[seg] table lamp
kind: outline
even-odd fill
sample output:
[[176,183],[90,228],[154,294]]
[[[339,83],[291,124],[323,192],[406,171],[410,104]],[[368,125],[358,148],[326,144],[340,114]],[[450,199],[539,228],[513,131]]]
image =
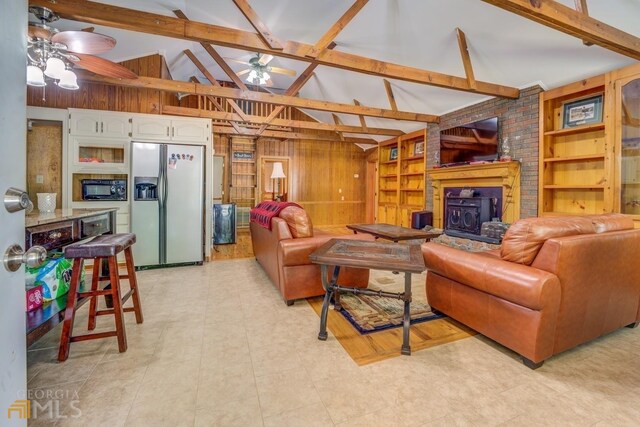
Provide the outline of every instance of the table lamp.
[[273,162],[273,168],[271,176],[271,179],[274,180],[274,185],[273,200],[281,201],[282,196],[280,193],[280,179],[286,178],[286,175],[284,174],[282,162]]

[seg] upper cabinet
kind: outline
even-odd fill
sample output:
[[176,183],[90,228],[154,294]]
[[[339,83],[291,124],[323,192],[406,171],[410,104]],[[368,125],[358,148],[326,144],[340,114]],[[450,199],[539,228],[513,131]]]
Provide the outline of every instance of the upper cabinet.
[[136,141],[170,141],[180,143],[205,143],[210,140],[211,135],[210,120],[206,119],[198,119],[188,118],[182,119],[151,115],[134,115],[132,119],[132,139]]
[[131,126],[130,120],[131,114],[127,113],[109,112],[94,110],[90,110],[70,109],[69,122],[69,134],[77,136],[95,136],[105,138],[127,138],[130,136]]

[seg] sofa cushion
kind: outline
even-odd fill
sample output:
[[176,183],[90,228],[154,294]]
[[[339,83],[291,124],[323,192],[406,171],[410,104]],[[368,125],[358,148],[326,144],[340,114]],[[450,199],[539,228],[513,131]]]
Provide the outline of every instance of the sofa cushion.
[[513,224],[507,231],[503,239],[500,254],[502,259],[526,265],[531,265],[542,246],[547,239],[575,235],[596,233],[596,227],[589,217],[583,217],[570,217],[536,218],[530,218],[519,220]]
[[589,216],[595,228],[596,233],[626,230],[634,228],[634,223],[631,216],[617,213],[609,213],[611,214],[593,215]]
[[299,207],[293,206],[288,206],[280,211],[279,217],[285,220],[288,225],[293,238],[312,237],[313,235],[313,226],[310,218],[305,210]]

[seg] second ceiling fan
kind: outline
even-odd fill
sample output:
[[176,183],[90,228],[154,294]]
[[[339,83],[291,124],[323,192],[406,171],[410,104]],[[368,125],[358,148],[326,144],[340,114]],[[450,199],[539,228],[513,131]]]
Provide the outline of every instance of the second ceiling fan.
[[248,62],[230,58],[224,58],[232,61],[243,64],[249,67],[236,73],[239,77],[249,73],[246,79],[249,83],[269,86],[273,85],[270,74],[268,73],[277,73],[292,76],[296,76],[296,71],[290,69],[275,67],[268,65],[275,56],[268,54],[256,54],[254,57],[250,58]]

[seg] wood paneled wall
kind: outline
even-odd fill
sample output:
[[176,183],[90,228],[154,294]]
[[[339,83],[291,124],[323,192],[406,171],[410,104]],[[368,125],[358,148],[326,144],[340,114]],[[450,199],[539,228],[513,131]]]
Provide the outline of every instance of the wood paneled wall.
[[[93,84],[80,81],[78,90],[72,91],[58,88],[56,85],[50,84],[43,88],[27,86],[27,105],[33,106],[55,108],[78,108],[117,111],[160,114],[162,105],[178,105],[178,100],[174,93],[165,93],[157,90],[125,88],[99,84]],[[162,56],[158,54],[122,62],[121,64],[141,76],[164,78],[170,78],[169,72]]]
[[[62,208],[62,128],[61,123],[53,123],[45,121],[33,120],[31,130],[27,130],[27,191],[31,200],[37,209],[37,193],[57,193],[56,198],[56,207]],[[37,179],[38,175],[42,176],[43,182],[38,184]]]
[[[284,156],[289,158],[291,174],[289,188],[288,201],[295,202],[306,208],[315,226],[332,225],[342,225],[352,223],[365,222],[366,166],[367,153],[354,144],[337,140],[328,142],[309,140],[282,140],[259,138],[257,145],[257,165],[261,156]],[[224,135],[214,135],[214,143],[215,155],[225,155],[225,170],[231,166],[229,160],[231,156],[229,138]],[[228,184],[224,181],[225,201],[228,201]]]

